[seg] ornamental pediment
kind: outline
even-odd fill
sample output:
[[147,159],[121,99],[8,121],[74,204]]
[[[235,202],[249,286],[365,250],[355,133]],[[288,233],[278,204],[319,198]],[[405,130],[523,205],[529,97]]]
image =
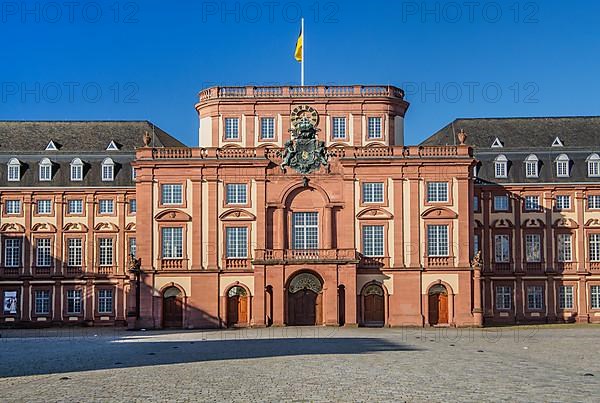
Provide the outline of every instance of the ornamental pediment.
[[132,223],[127,224],[125,228],[126,231],[135,231],[136,229],[136,223],[134,222],[130,222]]
[[58,230],[57,229],[53,224],[47,223],[38,223],[32,226],[32,232],[47,232],[54,233]]
[[[570,228],[575,229],[573,228],[578,228],[579,226],[575,220],[565,217],[563,217],[556,220],[553,225],[553,228]],[[594,221],[589,219],[588,224],[590,221]],[[587,222],[586,225],[587,227]]]
[[108,222],[104,222],[96,225],[94,228],[95,231],[104,232],[118,232],[119,230],[118,226],[113,223]]
[[589,219],[585,224],[585,227],[600,227],[600,219],[594,218],[593,219]]
[[234,210],[229,210],[220,215],[219,219],[222,221],[253,221],[257,218],[253,214],[241,209],[236,209]]
[[527,219],[523,221],[522,227],[527,228],[544,228],[545,226],[543,220],[539,219]]
[[363,210],[357,214],[357,219],[363,220],[388,219],[392,219],[393,215],[387,211],[383,209],[379,208],[368,208]]
[[0,232],[15,233],[21,233],[25,232],[25,227],[22,225],[18,223],[5,223],[7,224],[3,224],[0,228]]
[[191,217],[188,214],[178,210],[170,209],[172,210],[166,210],[159,213],[155,216],[155,220],[163,222],[174,222],[191,221]]
[[63,228],[64,233],[65,232],[87,232],[88,230],[87,226],[82,223],[67,223]]
[[513,228],[514,226],[512,222],[510,220],[506,219],[499,219],[494,221],[493,221],[491,225],[492,228]]
[[422,213],[421,217],[424,219],[455,219],[458,217],[457,213],[447,208],[441,207],[433,207]]

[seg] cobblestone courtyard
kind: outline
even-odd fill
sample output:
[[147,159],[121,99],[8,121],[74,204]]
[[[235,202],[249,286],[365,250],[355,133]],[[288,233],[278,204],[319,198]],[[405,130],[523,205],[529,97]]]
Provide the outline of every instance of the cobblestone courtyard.
[[555,328],[431,329],[374,329],[288,328],[220,331],[152,332],[133,332],[111,329],[2,330],[0,342],[0,400],[5,401],[132,401],[141,400],[164,401],[278,401],[285,400],[308,401],[507,401],[598,401],[600,397],[600,326]]

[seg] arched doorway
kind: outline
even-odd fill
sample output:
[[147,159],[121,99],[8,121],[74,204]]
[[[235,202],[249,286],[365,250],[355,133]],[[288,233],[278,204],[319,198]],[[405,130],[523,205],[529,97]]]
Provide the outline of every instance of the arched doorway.
[[441,324],[448,324],[448,293],[446,287],[442,284],[436,284],[429,289],[428,298],[429,324],[433,326]]
[[228,291],[227,298],[227,322],[228,326],[248,325],[248,297],[246,289],[240,286],[234,286]]
[[384,326],[385,322],[385,307],[384,292],[382,288],[379,284],[370,284],[365,287],[362,294],[363,302],[363,317],[364,325],[369,326]]
[[305,272],[297,275],[290,281],[287,292],[287,305],[288,309],[287,324],[297,326],[322,324],[322,282],[313,274]]
[[183,296],[181,291],[176,287],[172,286],[164,290],[163,295],[163,327],[168,328],[181,328],[183,325]]

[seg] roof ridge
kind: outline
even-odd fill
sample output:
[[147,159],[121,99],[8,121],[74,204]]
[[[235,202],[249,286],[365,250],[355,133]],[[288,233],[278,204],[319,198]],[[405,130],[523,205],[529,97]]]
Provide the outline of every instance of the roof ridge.
[[494,120],[527,119],[532,119],[530,120],[539,119],[595,119],[600,118],[600,115],[573,115],[571,116],[567,115],[562,116],[529,116],[497,117],[467,117],[455,118],[454,122],[461,120]]

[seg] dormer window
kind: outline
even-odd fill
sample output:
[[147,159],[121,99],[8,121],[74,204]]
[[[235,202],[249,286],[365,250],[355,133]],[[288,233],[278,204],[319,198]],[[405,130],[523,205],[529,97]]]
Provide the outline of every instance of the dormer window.
[[594,153],[589,156],[586,160],[588,168],[588,177],[600,177],[600,156],[596,153]]
[[555,161],[556,165],[556,173],[557,177],[569,177],[569,165],[570,161],[568,156],[566,154],[562,154],[557,157]]
[[43,158],[39,165],[39,180],[42,181],[50,181],[52,178],[52,162],[47,158]]
[[497,138],[496,137],[491,146],[491,148],[501,148],[503,147],[503,143]]
[[119,150],[119,146],[113,141],[111,141],[108,145],[106,149],[106,151],[117,151]]
[[101,169],[102,171],[102,181],[113,181],[114,179],[114,165],[115,165],[112,159],[110,158],[105,158],[102,163]]
[[45,149],[45,151],[57,151],[58,149],[57,145],[56,144],[53,140],[50,140],[50,141],[47,145]]
[[8,178],[7,178],[9,182],[15,182],[20,181],[21,175],[20,168],[21,170],[21,164],[19,160],[15,158],[13,158],[9,160],[8,165]]
[[551,146],[554,147],[563,147],[564,145],[560,138],[558,137],[556,137],[553,142]]
[[83,163],[81,159],[77,158],[73,159],[70,165],[70,171],[71,181],[82,181],[83,179]]
[[494,161],[495,171],[495,177],[498,178],[506,178],[507,176],[508,164],[508,159],[503,155],[498,155]]
[[539,165],[539,161],[538,157],[534,154],[531,154],[526,158],[525,163],[525,169],[526,177],[529,178],[537,178],[539,174],[538,171]]

